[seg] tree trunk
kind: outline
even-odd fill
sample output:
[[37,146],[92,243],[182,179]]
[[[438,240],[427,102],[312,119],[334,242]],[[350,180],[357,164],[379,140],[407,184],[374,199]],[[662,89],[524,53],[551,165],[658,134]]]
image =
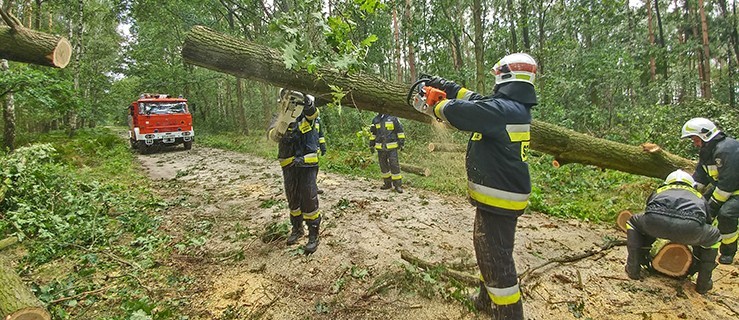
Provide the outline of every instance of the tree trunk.
[[[182,51],[183,58],[186,62],[210,69],[271,84],[277,86],[312,94],[329,96],[332,91],[331,84],[340,88],[346,93],[341,102],[346,106],[382,113],[390,114],[400,117],[429,123],[434,122],[431,118],[416,111],[406,100],[409,84],[396,83],[367,74],[347,74],[325,67],[318,67],[314,75],[303,69],[297,71],[286,68],[280,52],[273,49],[216,32],[204,26],[194,26],[187,35]],[[634,146],[597,138],[554,125],[534,120],[531,127],[531,148],[554,156],[561,163],[579,163],[651,177],[664,178],[671,172],[679,168],[693,171],[695,162],[669,153],[652,144]]]
[[482,24],[482,9],[481,0],[473,0],[473,12],[474,34],[475,71],[476,81],[476,92],[485,92],[484,43],[484,32]]
[[0,12],[8,26],[0,26],[0,59],[5,59],[15,61],[59,68],[65,68],[70,61],[71,53],[71,46],[67,39],[63,37],[35,31],[24,27],[18,23],[12,16],[6,14],[0,8]]
[[670,96],[668,93],[668,63],[666,55],[666,48],[661,16],[659,9],[658,0],[654,0],[654,8],[657,20],[657,22],[660,39],[661,56],[663,76],[662,83],[663,90],[662,104],[670,104]]
[[647,13],[648,36],[650,52],[649,51],[650,74],[650,80],[655,82],[656,78],[656,63],[654,55],[654,49],[655,39],[653,27],[651,3],[650,1],[645,1]]
[[710,99],[712,98],[711,87],[710,55],[708,35],[708,28],[704,6],[704,0],[698,0],[699,10],[701,22],[702,39],[703,55],[703,77],[704,84],[702,85],[705,89],[703,98]]
[[394,44],[394,59],[396,67],[396,82],[402,82],[403,77],[402,74],[402,66],[400,56],[400,45],[399,28],[397,16],[397,8],[393,8],[393,22]]
[[429,152],[462,152],[466,151],[466,145],[447,143],[430,143],[429,142],[428,147]]
[[412,41],[413,31],[412,27],[411,12],[412,8],[411,4],[411,0],[406,0],[405,22],[404,25],[406,31],[406,35],[408,55],[409,76],[411,81],[417,79],[417,75],[415,61],[415,51],[413,45],[416,41]]
[[404,163],[400,163],[400,169],[403,171],[411,173],[418,175],[427,177],[431,175],[431,171],[429,168],[425,168],[417,166]]
[[0,256],[0,287],[0,318],[4,320],[47,320],[51,319],[50,315],[45,309],[43,305],[38,299],[27,287],[13,270],[12,265],[7,261],[5,257]]
[[513,3],[512,0],[506,0],[506,8],[505,12],[507,12],[506,16],[509,20],[510,45],[509,49],[512,50],[509,52],[518,52],[517,41],[515,22],[515,11],[513,7]]
[[[4,131],[3,137],[4,147],[9,151],[15,150],[16,122],[15,113],[14,96],[12,91],[5,94],[4,99],[3,111]],[[3,59],[0,59],[0,72],[6,72],[9,68],[7,60]],[[4,97],[0,96],[0,102],[2,98]]]

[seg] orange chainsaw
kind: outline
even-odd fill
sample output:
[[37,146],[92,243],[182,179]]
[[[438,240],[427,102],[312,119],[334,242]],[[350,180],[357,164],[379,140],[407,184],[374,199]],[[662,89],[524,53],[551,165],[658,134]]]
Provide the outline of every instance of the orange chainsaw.
[[431,80],[427,78],[421,78],[411,86],[407,96],[407,103],[420,112],[436,118],[433,108],[438,103],[446,98],[446,93],[439,89],[430,86],[426,86],[426,82]]

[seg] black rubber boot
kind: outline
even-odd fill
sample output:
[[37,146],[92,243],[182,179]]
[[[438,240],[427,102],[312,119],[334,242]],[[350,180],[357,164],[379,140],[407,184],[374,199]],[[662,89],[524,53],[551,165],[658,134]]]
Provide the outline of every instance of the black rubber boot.
[[308,241],[303,251],[307,254],[315,253],[320,242],[319,239],[319,229],[321,218],[320,218],[307,222],[308,228]]
[[737,251],[737,241],[734,242],[729,244],[724,244],[723,242],[720,246],[720,252],[721,254],[719,258],[719,262],[720,264],[729,265],[733,263],[734,257]]
[[391,179],[389,178],[384,178],[384,185],[380,187],[380,189],[385,190],[390,189],[392,188]]
[[402,180],[398,179],[400,180],[395,180],[392,182],[394,186],[395,191],[398,193],[403,193],[404,191],[402,187]]
[[625,271],[630,279],[637,280],[641,279],[641,269],[642,261],[644,254],[642,248],[642,236],[636,230],[631,229],[627,230],[627,250],[628,254],[625,267]]
[[302,214],[298,216],[292,216],[291,214],[290,221],[292,226],[292,230],[290,234],[287,239],[287,245],[292,245],[297,243],[299,239],[303,237],[305,233],[304,234],[303,222],[303,218]]
[[519,301],[513,304],[505,305],[496,305],[493,309],[493,319],[500,320],[523,320],[524,316],[522,302],[523,301]]
[[483,282],[480,281],[479,289],[479,293],[475,295],[475,294],[469,296],[468,298],[475,309],[478,312],[486,315],[493,316],[493,309],[491,300],[487,292],[487,290]]
[[712,273],[717,264],[716,263],[716,257],[718,254],[717,250],[710,248],[694,247],[694,251],[696,252],[698,276],[696,282],[696,293],[704,294],[711,290],[713,286],[712,277]]

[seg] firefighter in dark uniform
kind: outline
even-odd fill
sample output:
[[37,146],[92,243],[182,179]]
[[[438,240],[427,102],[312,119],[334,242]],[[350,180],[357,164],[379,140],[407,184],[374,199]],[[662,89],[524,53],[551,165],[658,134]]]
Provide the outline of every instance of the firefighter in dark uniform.
[[460,130],[471,132],[467,149],[466,166],[468,182],[468,194],[470,201],[476,208],[473,236],[473,240],[477,261],[481,273],[480,294],[472,298],[477,310],[489,314],[495,319],[523,319],[523,309],[515,264],[513,259],[514,239],[517,220],[527,206],[531,188],[529,169],[526,162],[529,154],[531,108],[538,103],[533,84],[537,67],[536,61],[526,53],[517,53],[506,56],[495,65],[492,71],[495,75],[496,85],[492,96],[485,97],[444,79],[433,77],[426,85],[443,90],[449,100],[443,100],[425,111],[429,115],[447,123]]
[[282,89],[280,96],[280,113],[268,130],[268,135],[271,140],[278,142],[278,157],[283,173],[285,193],[288,201],[292,230],[287,240],[288,245],[294,244],[304,236],[303,221],[308,226],[308,241],[304,249],[307,254],[315,252],[319,244],[319,228],[321,221],[316,181],[318,168],[319,134],[314,128],[315,120],[319,116],[319,111],[308,97],[301,93]]
[[380,188],[384,190],[394,188],[396,192],[403,193],[402,184],[402,174],[401,176],[398,154],[398,149],[403,149],[405,140],[405,135],[403,127],[396,116],[379,113],[373,118],[370,130],[371,134],[369,144],[372,153],[377,151],[379,163],[384,184]]
[[673,242],[692,246],[694,258],[694,270],[698,272],[696,283],[696,291],[702,294],[706,293],[713,287],[711,278],[718,252],[719,240],[719,230],[711,224],[712,218],[708,216],[706,209],[706,203],[700,193],[694,188],[695,182],[691,175],[684,171],[678,170],[673,172],[666,178],[665,183],[648,197],[645,212],[631,217],[627,223],[627,247],[628,255],[625,268],[628,276],[635,280],[641,279],[641,272],[642,266],[649,266],[651,258],[649,254],[652,245],[657,238],[667,239]]
[[699,190],[705,190],[704,195],[707,202],[709,215],[717,220],[721,238],[719,264],[731,264],[737,251],[737,240],[739,236],[737,229],[739,217],[739,141],[729,137],[725,134],[710,120],[703,118],[693,118],[683,125],[681,138],[691,138],[695,147],[700,148],[698,163],[693,176]]

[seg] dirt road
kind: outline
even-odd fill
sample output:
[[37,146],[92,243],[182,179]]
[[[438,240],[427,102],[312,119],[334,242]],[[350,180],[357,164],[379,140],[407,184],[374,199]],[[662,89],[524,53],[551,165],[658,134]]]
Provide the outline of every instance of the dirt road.
[[[173,254],[160,263],[178,274],[169,288],[164,282],[159,289],[162,295],[180,300],[191,319],[478,319],[460,301],[461,292],[456,292],[408,265],[399,255],[403,249],[424,260],[450,265],[476,275],[471,234],[474,210],[465,199],[409,188],[402,194],[377,189],[381,181],[361,179],[319,172],[319,186],[326,192],[319,198],[324,218],[320,247],[314,255],[304,256],[299,246],[286,246],[283,240],[263,244],[259,237],[270,223],[285,223],[288,219],[279,166],[275,160],[197,146],[189,151],[175,150],[139,156],[140,162],[171,205],[162,213],[164,231],[172,237]],[[531,319],[735,319],[739,316],[739,272],[737,265],[719,266],[714,273],[714,290],[706,296],[696,294],[690,281],[654,275],[640,281],[629,281],[622,269],[626,254],[624,245],[564,265],[555,263],[535,271],[522,282],[526,318]],[[555,219],[535,213],[520,217],[516,238],[515,258],[519,274],[547,261],[597,248],[609,239],[624,238],[623,234],[614,228],[570,220]]]

